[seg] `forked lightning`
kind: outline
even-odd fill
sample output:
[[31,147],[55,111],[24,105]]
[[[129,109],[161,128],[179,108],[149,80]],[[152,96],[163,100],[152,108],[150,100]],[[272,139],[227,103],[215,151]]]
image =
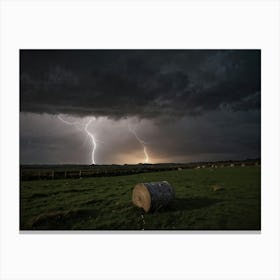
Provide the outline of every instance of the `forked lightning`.
[[58,115],[58,119],[64,123],[68,125],[76,126],[77,127],[81,130],[84,130],[91,140],[92,146],[92,155],[91,153],[92,164],[96,164],[95,161],[95,152],[97,147],[97,143],[94,136],[88,129],[89,125],[90,125],[94,118],[90,118],[88,122],[85,125],[79,122],[70,122],[62,118],[61,115]]

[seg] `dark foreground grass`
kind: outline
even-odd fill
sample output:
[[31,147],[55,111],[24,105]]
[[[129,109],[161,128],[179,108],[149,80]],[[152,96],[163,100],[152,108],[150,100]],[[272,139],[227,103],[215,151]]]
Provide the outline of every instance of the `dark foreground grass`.
[[[247,166],[249,167],[191,169],[141,174],[125,176],[59,180],[48,180],[21,182],[20,229],[25,230],[33,229],[38,230],[46,229],[51,230],[174,230],[260,230],[260,201],[261,183],[259,166]],[[168,207],[152,213],[146,214],[140,209],[134,207],[131,202],[132,189],[139,182],[163,181],[164,179],[173,185],[176,193],[176,200]]]

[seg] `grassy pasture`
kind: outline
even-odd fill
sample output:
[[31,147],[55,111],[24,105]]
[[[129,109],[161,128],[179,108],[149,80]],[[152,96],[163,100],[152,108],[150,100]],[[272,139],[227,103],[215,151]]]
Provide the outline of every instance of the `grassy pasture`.
[[[247,166],[243,167],[236,167],[188,169],[135,174],[135,175],[73,179],[49,180],[22,181],[20,188],[20,230],[27,230],[138,230],[260,230],[260,222],[261,170],[260,166]],[[164,179],[173,185],[176,195],[175,201],[168,207],[155,212],[146,214],[140,209],[134,207],[131,202],[132,189],[139,182],[163,181]]]

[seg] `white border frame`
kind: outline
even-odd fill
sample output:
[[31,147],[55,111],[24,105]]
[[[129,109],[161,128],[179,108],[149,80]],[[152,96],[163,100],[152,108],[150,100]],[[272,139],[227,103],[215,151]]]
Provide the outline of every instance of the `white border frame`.
[[[1,73],[0,126],[1,130],[0,219],[0,279],[213,279],[280,279],[280,255],[279,246],[280,230],[279,188],[280,184],[279,145],[279,108],[279,48],[279,1],[230,1],[102,1],[6,1],[1,2],[0,29],[1,41]],[[45,234],[20,234],[18,226],[19,216],[19,188],[18,184],[19,148],[19,83],[19,49],[48,48],[89,49],[116,48],[167,48],[194,49],[199,48],[232,49],[245,48],[262,50],[262,229],[261,234],[160,234]]]

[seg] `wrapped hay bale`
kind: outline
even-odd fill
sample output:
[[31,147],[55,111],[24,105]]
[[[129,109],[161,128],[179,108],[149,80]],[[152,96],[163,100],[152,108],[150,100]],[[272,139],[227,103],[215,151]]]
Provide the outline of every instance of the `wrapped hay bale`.
[[166,181],[165,181],[160,182],[140,183],[134,187],[132,195],[132,200],[133,204],[140,208],[143,208],[145,212],[153,211],[166,206],[175,198],[175,194],[173,189],[171,185]]

